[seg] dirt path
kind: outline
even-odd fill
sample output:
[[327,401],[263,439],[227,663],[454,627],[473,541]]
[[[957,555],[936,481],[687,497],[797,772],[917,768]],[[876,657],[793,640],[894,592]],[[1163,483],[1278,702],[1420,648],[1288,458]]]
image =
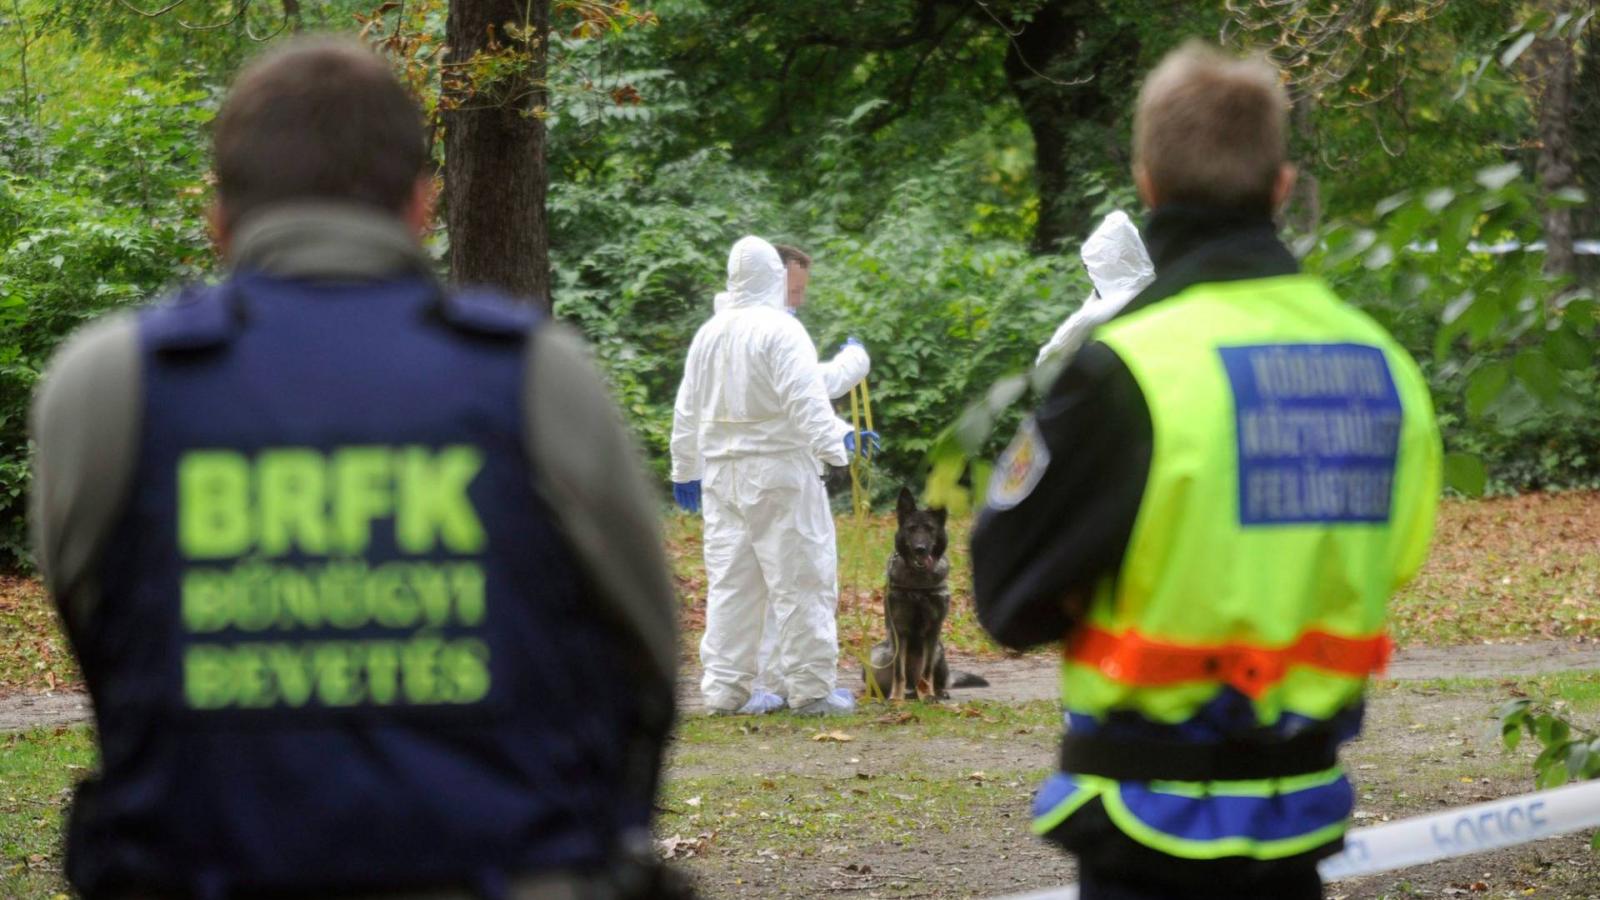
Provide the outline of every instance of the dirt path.
[[[1407,649],[1397,652],[1386,677],[1399,681],[1442,678],[1488,678],[1535,675],[1563,671],[1600,669],[1600,642],[1551,641],[1525,644],[1495,644]],[[987,677],[991,687],[957,690],[955,699],[1018,702],[1055,699],[1058,691],[1058,672],[1054,658],[1046,653],[1013,658],[952,660],[957,668]],[[84,722],[92,716],[87,694],[74,691],[0,695],[0,733]],[[680,681],[679,697],[685,714],[693,714],[702,708],[693,675]],[[860,669],[847,660],[842,668],[840,684],[855,687],[861,683]]]
[[29,730],[38,727],[50,727],[87,721],[92,713],[88,694],[76,691],[55,691],[36,693],[18,693],[0,697],[0,733]]
[[[992,897],[1068,884],[1076,878],[1072,862],[1028,833],[1028,808],[1038,780],[1054,761],[1058,732],[1048,724],[954,736],[926,723],[890,715],[852,725],[848,744],[821,743],[809,735],[817,729],[781,719],[770,723],[748,720],[747,732],[736,743],[678,747],[669,766],[670,809],[663,834],[711,837],[704,851],[679,863],[695,876],[706,897]],[[1489,715],[1495,699],[1475,690],[1443,691],[1400,683],[1373,696],[1365,732],[1344,754],[1358,790],[1357,827],[1529,792],[1533,748],[1503,753]],[[1600,858],[1588,849],[1585,834],[1328,885],[1328,900],[1532,896],[1556,900],[1600,899]],[[742,798],[753,791],[787,796],[766,804],[778,821],[786,808],[799,810],[786,822],[788,840],[774,833],[725,833],[738,827]],[[905,801],[888,807],[896,822],[885,828],[881,813],[864,816],[850,808],[847,795],[868,792]],[[962,797],[933,807],[930,782]],[[829,812],[849,818],[847,830],[815,822]]]
[[[1385,677],[1396,682],[1446,678],[1482,678],[1515,677],[1579,670],[1600,670],[1600,642],[1548,641],[1522,644],[1492,644],[1404,649],[1396,652]],[[953,658],[952,666],[984,676],[991,686],[953,691],[954,699],[1017,702],[1056,699],[1059,694],[1059,670],[1054,655],[1034,654],[1027,656],[987,660]],[[695,684],[687,679],[680,686],[680,700],[687,714],[702,708]],[[842,667],[839,684],[857,688],[861,683],[860,668],[847,659]]]

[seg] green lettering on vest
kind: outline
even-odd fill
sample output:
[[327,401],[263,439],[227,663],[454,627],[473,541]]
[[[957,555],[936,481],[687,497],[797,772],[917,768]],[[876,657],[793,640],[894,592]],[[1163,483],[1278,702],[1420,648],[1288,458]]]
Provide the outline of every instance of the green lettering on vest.
[[267,708],[277,704],[278,698],[271,672],[260,644],[239,644],[232,650],[231,675],[236,693],[236,703],[245,708]]
[[280,629],[315,628],[323,624],[323,617],[316,588],[306,571],[294,568],[280,568],[275,571],[272,578],[275,597],[279,606],[278,612]]
[[437,638],[421,637],[408,642],[403,647],[401,653],[401,665],[405,697],[410,704],[431,704],[439,702],[441,692],[439,662],[441,643]]
[[252,543],[250,488],[251,468],[244,456],[231,451],[190,451],[179,461],[178,478],[179,543],[183,556],[192,559],[215,559],[239,556],[248,551]]
[[365,644],[367,683],[368,694],[372,703],[379,705],[390,705],[394,703],[398,692],[400,667],[399,654],[395,643],[390,641],[372,641]]
[[317,695],[324,705],[332,707],[346,707],[355,705],[363,700],[361,686],[356,676],[352,644],[345,642],[327,642],[316,646],[313,652],[317,686]]
[[444,448],[435,453],[424,447],[407,447],[400,456],[396,526],[397,543],[402,551],[411,554],[431,553],[439,539],[452,553],[479,553],[485,545],[485,532],[468,497],[468,488],[484,464],[482,453],[475,447],[459,445]]
[[449,574],[452,593],[455,601],[457,622],[462,625],[475,626],[482,624],[486,609],[486,579],[481,567],[474,564],[461,564],[450,567]]
[[453,691],[449,701],[458,704],[468,704],[480,701],[488,694],[491,684],[489,669],[489,649],[483,641],[475,639],[462,639],[447,643],[444,652],[441,667],[447,674],[452,683]]
[[187,648],[184,655],[184,688],[187,704],[191,709],[212,710],[224,708],[233,702],[232,683],[228,661],[229,653],[226,649],[212,645],[195,645]]
[[233,625],[244,632],[259,632],[272,628],[277,622],[278,616],[272,569],[263,563],[251,562],[236,567],[232,575],[235,584],[233,618]]
[[390,485],[391,471],[391,452],[385,447],[346,447],[336,451],[333,457],[333,472],[334,546],[341,552],[354,555],[364,553],[370,541],[372,520],[389,516],[393,507]]
[[191,570],[184,573],[181,589],[181,609],[185,629],[192,634],[210,633],[222,630],[230,624],[228,577],[209,570]]
[[295,547],[309,554],[324,555],[328,550],[327,516],[325,500],[326,458],[315,450],[299,448],[282,448],[263,452],[256,461],[260,528],[258,550],[266,556],[278,556]]
[[367,589],[369,606],[377,623],[387,628],[403,628],[416,627],[420,614],[418,597],[407,583],[407,569],[423,567],[411,567],[400,564],[388,564],[379,567],[370,574]]
[[283,705],[296,708],[304,707],[309,701],[312,691],[312,680],[310,676],[308,654],[302,647],[280,643],[272,643],[261,648],[266,664],[275,677],[278,693]]

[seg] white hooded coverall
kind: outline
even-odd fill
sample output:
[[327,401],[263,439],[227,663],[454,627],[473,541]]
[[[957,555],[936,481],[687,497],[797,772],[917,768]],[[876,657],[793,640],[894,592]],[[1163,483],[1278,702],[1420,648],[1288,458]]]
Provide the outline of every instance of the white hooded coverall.
[[673,482],[702,481],[705,562],[708,579],[707,622],[701,645],[702,691],[708,710],[737,710],[750,696],[767,607],[773,608],[779,679],[791,708],[830,696],[837,680],[837,564],[834,526],[822,479],[823,463],[839,466],[849,463],[843,440],[852,427],[834,415],[814,346],[802,325],[785,311],[786,271],[770,243],[748,236],[735,244],[729,256],[727,292],[718,296],[715,315],[695,334],[676,401],[671,449]]
[[1085,242],[1081,250],[1081,256],[1095,289],[1079,308],[1063,322],[1039,353],[1036,364],[1042,364],[1054,356],[1065,364],[1081,348],[1095,328],[1111,319],[1155,277],[1153,265],[1137,228],[1125,213],[1119,210],[1108,214]]

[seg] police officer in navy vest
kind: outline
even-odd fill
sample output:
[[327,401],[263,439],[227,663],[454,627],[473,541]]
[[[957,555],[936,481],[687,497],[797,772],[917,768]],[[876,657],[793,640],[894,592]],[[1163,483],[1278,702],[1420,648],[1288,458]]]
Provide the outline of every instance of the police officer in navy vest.
[[1339,850],[1355,797],[1337,750],[1360,730],[1365,682],[1387,657],[1386,600],[1424,560],[1440,485],[1440,443],[1426,383],[1414,361],[1378,324],[1340,300],[1319,278],[1302,274],[1271,220],[1294,183],[1285,148],[1287,98],[1270,63],[1230,58],[1196,43],[1171,53],[1144,82],[1134,120],[1135,181],[1152,214],[1144,231],[1157,276],[1072,358],[1001,460],[972,544],[976,609],[985,628],[1012,648],[1062,641],[1066,729],[1058,769],[1036,795],[1033,830],[1078,856],[1083,900],[1187,898],[1310,900],[1321,895],[1317,861]]
[[619,416],[579,339],[507,297],[445,290],[419,245],[432,196],[419,109],[380,59],[357,45],[324,40],[290,45],[249,66],[215,120],[216,234],[229,274],[148,309],[99,321],[72,338],[53,362],[34,409],[36,551],[94,698],[101,770],[78,789],[67,832],[67,875],[87,898],[357,897],[510,898],[646,896],[664,891],[649,857],[648,829],[664,742],[672,720],[676,646],[673,595],[648,484]]

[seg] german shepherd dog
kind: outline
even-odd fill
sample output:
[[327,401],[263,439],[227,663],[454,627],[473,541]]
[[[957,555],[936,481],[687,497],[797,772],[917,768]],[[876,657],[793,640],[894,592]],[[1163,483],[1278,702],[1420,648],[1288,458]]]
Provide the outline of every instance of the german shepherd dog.
[[[894,553],[887,564],[887,584],[884,603],[887,638],[872,648],[868,676],[876,683],[877,695],[898,701],[908,696],[928,700],[948,698],[951,676],[940,635],[949,610],[946,510],[919,510],[910,489],[902,487],[897,500],[897,529]],[[976,676],[957,672],[956,687],[981,686],[988,682]]]

